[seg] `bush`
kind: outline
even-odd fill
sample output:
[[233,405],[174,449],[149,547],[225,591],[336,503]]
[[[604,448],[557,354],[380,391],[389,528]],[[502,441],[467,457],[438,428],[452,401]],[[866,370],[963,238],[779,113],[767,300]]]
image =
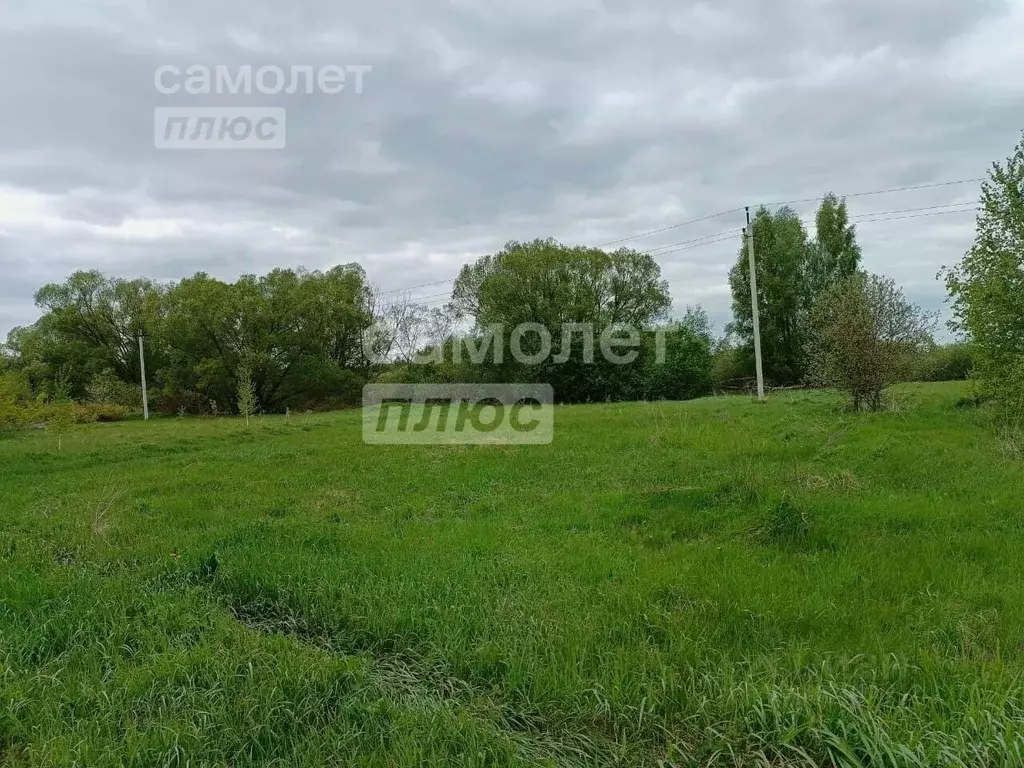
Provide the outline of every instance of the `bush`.
[[189,390],[180,391],[168,388],[155,393],[155,397],[151,397],[150,402],[158,412],[170,415],[185,413],[191,415],[207,415],[210,411],[210,402],[209,398],[200,393]]
[[20,371],[9,371],[0,374],[0,404],[26,403],[32,398],[32,389],[28,376]]
[[122,406],[97,404],[79,404],[68,401],[62,402],[47,401],[43,395],[34,400],[19,403],[9,402],[0,402],[0,429],[9,429],[54,424],[58,423],[62,425],[122,421],[130,417],[130,410]]
[[[712,341],[706,318],[699,310],[691,310],[680,320],[662,327],[663,351],[659,346],[659,334],[653,330],[643,331],[639,337],[636,359],[629,363],[615,364],[605,359],[601,351],[600,333],[596,331],[586,344],[579,333],[575,334],[564,359],[555,360],[563,350],[557,346],[544,361],[533,366],[509,361],[507,349],[502,365],[488,359],[481,363],[472,363],[464,350],[456,363],[452,340],[445,343],[442,361],[424,364],[404,363],[390,365],[378,374],[375,382],[383,384],[409,384],[463,382],[470,383],[546,383],[553,387],[556,400],[563,403],[657,400],[685,400],[712,394]],[[559,340],[562,335],[557,328],[551,332],[554,340]]]
[[103,404],[75,404],[75,423],[82,423],[100,422],[104,423],[124,421],[132,414],[133,410],[123,406]]
[[118,378],[112,370],[106,369],[92,378],[87,388],[88,401],[95,404],[121,406],[128,409],[141,410],[142,393],[141,386],[126,382]]
[[694,329],[681,322],[669,326],[665,335],[665,359],[661,363],[657,359],[657,349],[651,350],[652,339],[647,335],[641,357],[642,382],[640,386],[645,399],[664,400],[688,400],[713,394],[713,357],[710,333]]
[[258,400],[255,383],[252,378],[252,371],[248,364],[243,364],[238,367],[237,378],[237,403],[238,413],[245,418],[247,426],[251,417],[256,413],[258,406]]
[[973,347],[966,343],[955,343],[936,347],[923,353],[917,361],[913,375],[913,380],[930,382],[953,381],[965,380],[969,378],[974,368],[974,354]]
[[723,341],[718,346],[714,353],[712,363],[711,374],[714,390],[719,393],[734,391],[738,388],[745,388],[746,384],[755,376],[755,372],[749,369],[749,363],[752,357],[746,354],[742,348],[733,346]]
[[388,366],[377,375],[375,381],[380,384],[410,384],[435,383],[439,381],[437,374],[437,365],[432,363],[421,365],[409,363],[399,363]]
[[890,279],[861,272],[839,284],[819,298],[812,311],[810,356],[812,379],[820,385],[833,387],[849,394],[855,409],[881,410],[885,389],[892,384],[909,378],[916,358],[932,342],[929,333],[931,318],[918,307],[908,302],[900,289]]

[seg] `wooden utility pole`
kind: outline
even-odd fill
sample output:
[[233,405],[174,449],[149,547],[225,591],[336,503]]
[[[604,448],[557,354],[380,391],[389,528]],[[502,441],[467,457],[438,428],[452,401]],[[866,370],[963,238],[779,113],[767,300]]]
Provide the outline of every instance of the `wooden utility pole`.
[[141,332],[138,336],[141,375],[142,396],[144,409],[144,420],[148,420],[149,416],[147,386],[144,353],[144,336]]
[[765,394],[759,320],[759,313],[753,226],[751,220],[749,206],[746,210],[747,227],[744,231],[748,252],[752,309],[752,317],[754,341],[755,360],[759,400],[765,400]]

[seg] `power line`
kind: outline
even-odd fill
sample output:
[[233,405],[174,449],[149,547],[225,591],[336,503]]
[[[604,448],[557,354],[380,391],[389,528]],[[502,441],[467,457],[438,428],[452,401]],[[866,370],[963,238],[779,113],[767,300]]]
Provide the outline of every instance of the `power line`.
[[425,287],[430,287],[452,282],[457,278],[449,278],[449,279],[416,285],[403,288],[393,289],[379,292],[380,295],[386,295],[395,293],[399,293]]
[[[984,178],[955,180],[894,188],[874,190],[835,195],[840,199],[855,198],[946,187],[965,184],[984,182]],[[653,230],[642,232],[632,236],[604,243],[594,247],[603,248],[700,223],[743,211],[745,207],[738,207]],[[700,245],[709,245],[721,242],[718,238],[727,234],[731,236],[740,230],[734,229],[719,234],[673,244],[656,247],[645,252],[652,255],[665,255],[689,249],[684,247],[671,250],[677,246]],[[852,223],[873,223],[862,217],[880,216],[898,213],[933,210],[969,204],[961,203],[919,208],[877,212],[858,215]],[[454,282],[457,277],[401,288],[382,291],[380,295],[387,295]],[[777,207],[823,201],[825,196],[761,204],[765,207]],[[876,221],[892,221],[915,217],[895,217]],[[805,220],[805,224],[814,224]],[[949,211],[955,213],[966,211]]]
[[685,251],[692,250],[706,246],[728,241],[733,239],[743,230],[736,230],[735,232],[731,232],[712,240],[667,251],[657,254],[658,256],[662,256]]
[[954,203],[942,205],[928,206],[888,211],[873,212],[855,215],[855,218],[860,218],[881,215],[904,213],[910,213],[922,211],[929,211],[933,210],[955,208],[965,206],[972,206],[972,210],[976,209],[976,204],[972,202],[964,202],[960,203]]
[[[878,195],[952,186],[971,183],[979,183],[985,181],[982,177],[972,179],[956,180],[896,188],[841,194],[835,195],[839,200],[843,199]],[[819,202],[824,200],[825,196],[818,197],[769,203],[763,203],[763,207],[777,207],[812,202]]]
[[[952,186],[971,183],[980,183],[986,179],[980,178],[955,180],[895,188],[858,192],[836,195],[840,199],[853,198]],[[745,208],[741,207],[723,211],[658,229],[645,232],[596,246],[601,248],[622,243],[667,231],[718,218],[729,214],[743,212]],[[810,202],[819,202],[825,199],[825,196],[811,198],[762,204],[766,207],[778,207]]]
[[[674,245],[681,246],[672,249],[651,255],[663,256],[693,250],[707,246],[719,244],[732,240],[742,230],[736,229],[727,232]],[[855,225],[886,222],[963,213],[972,213],[977,210],[976,205],[963,203],[957,205],[969,205],[973,207],[956,210],[942,210],[925,213],[918,213],[880,218],[868,218],[864,220],[849,222]],[[450,293],[441,293],[412,300],[418,304],[421,300],[446,297],[438,301],[425,302],[422,306],[434,306],[446,303],[450,297]],[[862,215],[867,217],[876,216],[892,213],[902,213],[902,211],[892,211]],[[812,219],[800,219],[801,223],[805,225],[811,225],[815,223]],[[927,210],[931,208],[943,208],[949,206],[935,206],[922,209]]]
[[[928,213],[898,216],[890,216],[883,218],[870,218],[860,221],[853,221],[849,223],[857,225],[917,218],[974,212],[976,207],[955,210],[945,210]],[[651,255],[663,256],[729,241],[742,230],[734,230],[703,241]],[[800,219],[801,223],[805,225],[813,225],[815,221],[807,219]],[[875,214],[864,214],[864,216],[876,216],[886,213],[901,213],[901,211],[893,211],[891,212],[882,212]],[[972,204],[957,204],[961,205],[974,205]]]
[[[430,299],[434,299],[440,297],[450,297],[452,292],[445,292],[426,296],[410,298],[409,301],[410,304],[420,304],[426,306],[430,305],[424,301]],[[395,306],[399,301],[397,298],[390,302],[385,308]]]
[[[934,208],[946,208],[950,206],[933,206],[920,209],[909,209],[863,214],[867,218],[851,220],[851,224],[858,225],[964,213],[974,213],[977,209],[973,203],[963,203],[958,205],[971,207],[952,210],[930,210]],[[741,230],[735,229],[707,237],[665,246],[658,252],[647,252],[648,254],[660,257],[722,243],[733,239]],[[441,297],[446,297],[441,301],[424,303],[425,306],[446,303],[451,293],[441,293],[429,296],[419,297],[412,300],[418,303],[423,300]],[[932,212],[893,216],[888,214],[902,213],[915,210],[923,210]],[[805,225],[814,225],[816,221],[809,219],[800,219],[801,223]]]
[[857,224],[882,222],[887,221],[894,221],[946,215],[961,213],[976,213],[978,209],[975,205],[971,207],[958,210],[936,211],[935,212],[912,215],[869,219],[855,222]]
[[730,214],[742,212],[745,209],[741,207],[723,211],[699,218],[689,220],[673,225],[642,233],[618,240],[604,243],[594,247],[598,248],[603,248],[660,233],[725,216]]
[[[713,244],[732,237],[741,231],[738,227],[729,230],[704,237],[660,246],[645,252],[650,255],[662,255],[690,249],[682,246],[697,246]],[[452,282],[457,278],[428,283],[401,289],[394,289],[380,292],[381,295],[400,293],[418,288],[444,284]],[[451,293],[442,293],[429,296],[413,298],[413,302],[422,299],[434,298],[436,296],[449,296]]]
[[[974,212],[978,209],[974,203],[961,203],[942,206],[930,206],[922,208],[877,212],[869,214],[862,214],[862,220],[857,217],[849,223],[856,225],[953,214]],[[671,250],[663,250],[657,254],[653,251],[646,252],[650,255],[662,256],[728,241],[742,230],[737,229],[685,243],[674,244],[682,246]],[[920,213],[913,215],[889,216],[895,214],[906,213],[911,211],[933,211],[929,213]],[[939,208],[950,208],[954,205],[971,207],[952,210],[933,210]],[[801,224],[812,225],[817,222],[810,219],[801,219]],[[884,218],[869,218],[884,216]]]
[[644,251],[649,255],[655,255],[660,251],[678,246],[682,246],[699,243],[703,241],[713,240],[724,235],[732,236],[741,231],[738,227],[733,229],[713,235],[708,236],[657,247]]
[[[924,213],[896,216],[892,216],[881,218],[870,218],[862,220],[850,221],[851,224],[859,226],[865,224],[912,219],[927,217],[941,216],[964,213],[973,213],[978,209],[975,207],[956,210],[935,211],[928,213]],[[805,225],[814,225],[815,221],[811,219],[800,219],[801,223]],[[877,214],[864,214],[866,216],[879,215]]]
[[[706,237],[663,246],[660,253],[647,252],[651,255],[667,255],[727,241],[736,236],[742,230],[738,228]],[[410,300],[418,304],[425,300],[440,297],[450,297],[450,293],[441,293],[428,296],[417,297]],[[444,303],[444,301],[426,303],[425,305]],[[673,250],[663,250],[669,247]]]
[[435,298],[445,296],[443,297],[448,297],[452,296],[450,291],[421,297],[416,297],[410,300],[413,301],[419,301],[421,300]]

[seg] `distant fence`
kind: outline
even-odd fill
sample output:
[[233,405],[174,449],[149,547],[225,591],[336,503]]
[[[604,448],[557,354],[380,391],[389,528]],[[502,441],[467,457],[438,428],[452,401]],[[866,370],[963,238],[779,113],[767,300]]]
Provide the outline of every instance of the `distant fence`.
[[[724,381],[715,384],[713,390],[715,395],[742,395],[757,396],[757,377],[749,377]],[[774,392],[792,390],[814,389],[811,385],[803,384],[784,386],[774,386],[766,382],[765,392]]]

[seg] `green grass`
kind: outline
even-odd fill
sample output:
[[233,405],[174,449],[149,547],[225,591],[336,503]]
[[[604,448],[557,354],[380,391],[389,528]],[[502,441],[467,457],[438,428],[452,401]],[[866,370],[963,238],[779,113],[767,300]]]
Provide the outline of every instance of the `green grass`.
[[1024,766],[1024,466],[975,408],[958,406],[962,384],[904,386],[895,410],[879,415],[851,415],[828,393],[786,393],[762,405],[745,398],[558,408],[552,446],[372,447],[363,445],[358,412],[261,419],[247,429],[239,420],[162,420],[72,428],[61,440],[40,431],[0,437],[0,765],[301,765],[318,766],[513,765]]

